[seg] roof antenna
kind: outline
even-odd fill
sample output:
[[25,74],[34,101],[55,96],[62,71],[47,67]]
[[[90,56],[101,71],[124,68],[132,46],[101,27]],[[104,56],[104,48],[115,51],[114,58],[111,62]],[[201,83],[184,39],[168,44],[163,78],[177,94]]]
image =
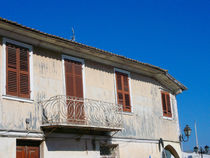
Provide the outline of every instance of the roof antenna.
[[73,26],[72,29],[72,35],[71,40],[74,41],[75,41],[75,32]]

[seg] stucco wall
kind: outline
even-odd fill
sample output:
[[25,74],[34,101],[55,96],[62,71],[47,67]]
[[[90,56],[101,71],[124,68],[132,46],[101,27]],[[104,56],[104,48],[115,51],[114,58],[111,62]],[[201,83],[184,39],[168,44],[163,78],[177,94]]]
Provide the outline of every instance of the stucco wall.
[[132,92],[131,90],[132,99],[133,113],[124,115],[124,123],[125,129],[118,135],[123,136],[150,139],[148,138],[152,138],[156,139],[161,138],[171,140],[178,140],[178,135],[179,131],[178,124],[176,99],[174,95],[170,95],[173,117],[169,119],[163,117],[161,97],[161,90],[169,91],[153,79],[137,74],[131,73],[131,86]]
[[67,158],[71,157],[72,158],[93,158],[100,157],[99,147],[98,144],[96,145],[97,149],[93,149],[93,147],[91,141],[92,140],[79,140],[64,138],[48,138],[43,144],[43,157],[46,158],[59,158],[57,157]]
[[[173,118],[169,120],[164,118],[162,113],[161,94],[161,90],[168,90],[153,79],[142,75],[131,72],[130,77],[131,83],[132,111],[134,112],[127,114],[123,114],[124,124],[124,130],[115,136],[121,137],[151,139],[157,139],[161,138],[171,140],[178,141],[178,124],[176,99],[174,95],[171,94],[171,102],[173,114]],[[37,47],[33,47],[33,71],[34,101],[31,103],[17,101],[5,99],[0,95],[0,127],[4,129],[18,129],[25,130],[25,119],[30,117],[30,130],[40,130],[41,116],[41,108],[37,103],[38,101],[52,97],[52,96],[65,94],[63,85],[62,64],[61,56],[63,52],[56,52]],[[94,62],[89,60],[85,60],[85,87],[84,87],[86,98],[101,100],[109,102],[116,103],[115,88],[114,67]],[[2,61],[2,49],[0,46],[0,57]],[[0,66],[0,73],[2,73],[2,63],[1,61]],[[3,91],[0,88],[0,94]]]
[[16,139],[14,138],[4,138],[0,137],[0,158],[16,158]]
[[[60,158],[58,157],[67,158],[99,158],[100,156],[100,144],[104,144],[106,142],[104,139],[96,138],[98,137],[91,138],[87,136],[82,136],[87,138],[85,139],[81,138],[81,136],[77,135],[72,137],[72,135],[67,135],[64,137],[51,137],[42,142],[40,146],[40,158]],[[136,158],[143,157],[150,158],[148,157],[155,158],[161,158],[162,153],[163,149],[159,149],[158,144],[159,143],[154,142],[132,141],[116,140],[111,141],[113,142],[108,142],[114,144],[118,144],[118,148],[116,152],[117,154],[118,152],[120,158]],[[0,138],[0,157],[11,158],[16,158],[16,138]],[[165,142],[165,146],[169,145],[171,146],[176,150],[180,157],[181,157],[181,152],[180,147],[178,144],[174,143],[169,143]]]

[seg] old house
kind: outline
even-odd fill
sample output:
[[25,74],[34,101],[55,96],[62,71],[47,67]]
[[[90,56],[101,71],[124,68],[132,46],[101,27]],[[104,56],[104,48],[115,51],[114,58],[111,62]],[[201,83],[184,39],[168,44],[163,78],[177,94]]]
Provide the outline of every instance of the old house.
[[177,108],[176,95],[187,88],[170,75],[166,70],[102,50],[69,40],[45,33],[36,30],[5,19],[0,18],[0,157],[9,158],[112,158],[137,158],[141,157],[150,158],[161,158],[163,153],[163,147],[175,157],[181,157],[181,152],[179,136],[180,135],[179,122]]

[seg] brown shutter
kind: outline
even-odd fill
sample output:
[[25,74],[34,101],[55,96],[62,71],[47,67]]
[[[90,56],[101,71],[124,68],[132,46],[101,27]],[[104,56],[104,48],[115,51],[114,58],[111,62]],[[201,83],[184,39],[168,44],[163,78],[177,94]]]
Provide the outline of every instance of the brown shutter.
[[6,48],[7,52],[6,58],[7,62],[7,66],[6,68],[7,74],[7,78],[6,83],[7,81],[6,88],[6,93],[9,95],[18,96],[18,68],[17,64],[18,66],[17,60],[18,56],[16,47],[13,45],[7,44]]
[[66,95],[69,96],[73,96],[81,98],[83,98],[83,88],[82,71],[82,64],[79,62],[77,62],[65,59],[65,71],[66,87]]
[[167,113],[170,118],[172,115],[171,109],[170,98],[169,94],[166,95],[167,105]]
[[71,61],[65,59],[65,73],[66,89],[66,95],[69,96],[74,96],[74,87],[73,72],[73,66],[72,62],[69,62]]
[[130,97],[129,88],[128,75],[120,72],[116,72],[116,78],[117,92],[118,104],[124,105],[123,106],[123,111],[131,112]]
[[27,158],[39,158],[39,147],[27,147]]
[[[65,70],[66,88],[66,95],[80,98],[83,98],[83,88],[82,69],[82,63],[73,61],[66,59],[65,60]],[[76,100],[76,98],[73,102],[72,100],[67,100],[68,110],[68,120],[71,122],[75,122],[83,124],[84,122],[85,115],[84,112],[84,105],[83,100],[80,99]]]
[[167,114],[166,103],[165,97],[165,93],[162,92],[161,95],[162,100],[163,114],[166,115]]
[[170,98],[169,93],[165,92],[161,92],[162,105],[163,109],[163,115],[168,117],[172,117],[171,106],[170,102]]
[[82,72],[82,64],[78,62],[74,62],[74,70],[75,84],[75,96],[80,97],[78,98],[83,98],[83,87]]
[[19,92],[19,96],[25,98],[29,98],[30,96],[30,86],[29,69],[29,51],[27,49],[23,48],[19,48],[19,64],[20,62],[19,67],[19,83],[20,87]]
[[23,48],[16,46],[12,44],[7,43],[6,49],[7,53],[6,52],[7,67],[6,65],[7,71],[7,81],[6,91],[7,95],[11,95],[20,97],[25,98],[30,98],[30,93],[29,66],[29,53],[28,49]]
[[125,98],[124,96],[125,102],[125,111],[131,112],[130,97],[129,90],[128,75],[126,74],[124,74],[122,75],[123,79],[123,84],[124,94]]
[[23,146],[17,146],[16,149],[16,158],[25,158],[26,154],[25,147]]

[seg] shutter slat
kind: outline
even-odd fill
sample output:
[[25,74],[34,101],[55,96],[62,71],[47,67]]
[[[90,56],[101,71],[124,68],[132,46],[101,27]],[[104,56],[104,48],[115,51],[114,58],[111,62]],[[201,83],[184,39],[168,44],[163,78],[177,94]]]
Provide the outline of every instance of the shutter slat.
[[17,69],[17,62],[16,64],[17,57],[16,48],[14,46],[10,45],[7,46],[8,61],[8,68]]
[[17,95],[17,72],[13,71],[9,71],[9,69],[7,73],[8,73],[7,85],[8,89],[7,87],[7,93],[11,95]]
[[26,49],[20,48],[20,70],[23,71],[28,72],[28,50]]
[[69,96],[74,96],[74,87],[73,76],[70,74],[66,74],[66,95]]
[[83,98],[83,90],[82,77],[75,77],[76,87],[76,96],[82,98]]

